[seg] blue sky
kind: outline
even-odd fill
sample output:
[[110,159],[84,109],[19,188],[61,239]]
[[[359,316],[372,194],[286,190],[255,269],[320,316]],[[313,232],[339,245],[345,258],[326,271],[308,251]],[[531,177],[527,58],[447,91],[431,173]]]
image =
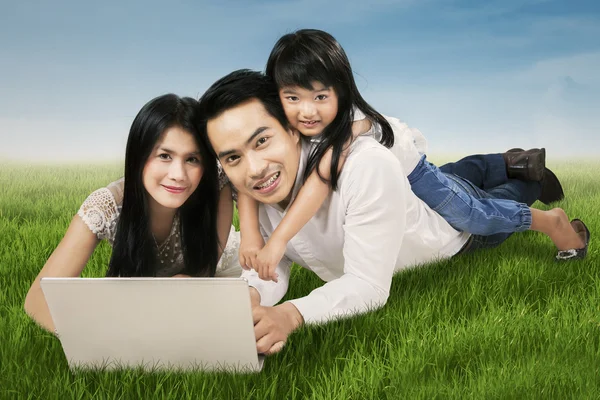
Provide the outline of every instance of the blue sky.
[[335,0],[191,1],[155,2],[109,1],[95,2],[65,1],[51,2],[33,1],[3,3],[0,18],[0,157],[37,161],[58,161],[122,159],[129,127],[137,111],[150,99],[167,91],[198,98],[213,81],[237,68],[263,69],[272,46],[281,35],[300,28],[320,28],[333,34],[343,46],[350,58],[362,96],[382,113],[396,117],[421,130],[429,141],[430,154],[498,152],[514,147],[547,147],[549,157],[600,154],[600,3],[596,1],[511,0],[501,1],[403,0]]

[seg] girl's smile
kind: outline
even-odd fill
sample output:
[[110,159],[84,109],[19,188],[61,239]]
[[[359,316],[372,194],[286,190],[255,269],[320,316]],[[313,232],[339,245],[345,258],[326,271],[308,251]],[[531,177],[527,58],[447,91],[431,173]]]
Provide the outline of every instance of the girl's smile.
[[298,86],[288,86],[280,88],[279,93],[282,104],[287,118],[291,125],[301,133],[306,136],[315,136],[320,134],[328,125],[332,123],[336,116],[338,111],[338,97],[333,87],[326,86],[320,82],[314,81],[311,88],[309,89]]

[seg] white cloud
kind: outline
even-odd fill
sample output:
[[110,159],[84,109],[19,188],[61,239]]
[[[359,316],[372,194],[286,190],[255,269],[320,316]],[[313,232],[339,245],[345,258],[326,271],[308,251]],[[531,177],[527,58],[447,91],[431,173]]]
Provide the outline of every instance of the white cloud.
[[564,56],[549,58],[538,61],[521,71],[518,71],[513,75],[517,82],[527,85],[536,84],[548,85],[553,83],[559,78],[568,76],[572,77],[575,81],[590,85],[600,85],[600,52],[597,51]]
[[600,53],[585,53],[566,57],[558,57],[541,60],[524,68],[493,74],[489,73],[471,77],[461,77],[441,83],[437,82],[416,85],[400,80],[383,84],[371,81],[367,89],[362,90],[367,100],[382,112],[405,119],[407,123],[420,129],[430,142],[431,154],[486,152],[500,152],[512,147],[546,147],[552,158],[568,157],[574,154],[596,156],[600,155],[600,115],[600,86],[598,82]]
[[[597,134],[600,130],[596,112],[600,107],[600,49],[589,38],[600,37],[600,25],[594,16],[552,16],[518,11],[540,1],[494,1],[478,3],[469,10],[458,2],[443,0],[379,0],[373,1],[274,0],[251,2],[231,1],[198,5],[191,3],[164,6],[163,14],[148,6],[134,22],[123,12],[114,30],[107,32],[105,22],[123,7],[92,15],[88,11],[70,19],[71,25],[92,24],[80,41],[55,41],[57,48],[33,40],[28,46],[3,47],[0,68],[4,68],[0,120],[1,156],[35,159],[109,158],[123,157],[128,127],[140,106],[155,95],[168,91],[196,96],[222,75],[241,67],[262,68],[271,47],[280,35],[302,27],[315,27],[329,31],[341,41],[361,78],[356,80],[367,100],[382,112],[402,118],[425,133],[434,152],[457,151],[500,151],[510,147],[552,145],[556,150],[599,152]],[[80,37],[66,28],[56,30],[68,39]],[[35,23],[23,27],[30,39]],[[355,32],[365,40],[349,40]],[[398,19],[392,30],[391,15]],[[45,22],[45,13],[36,17]],[[564,143],[565,131],[571,140]],[[51,50],[53,57],[42,57]],[[60,57],[68,57],[69,65]]]

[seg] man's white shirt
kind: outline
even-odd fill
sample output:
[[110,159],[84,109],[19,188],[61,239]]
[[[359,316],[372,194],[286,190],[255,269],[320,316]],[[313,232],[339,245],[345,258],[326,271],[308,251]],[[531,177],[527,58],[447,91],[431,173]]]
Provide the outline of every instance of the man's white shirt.
[[[354,314],[384,305],[388,297],[393,274],[402,269],[450,257],[459,251],[469,238],[469,234],[456,231],[438,214],[433,211],[412,192],[402,163],[395,155],[404,145],[396,143],[394,154],[369,136],[362,136],[354,140],[339,177],[338,190],[331,192],[318,212],[287,245],[285,255],[277,267],[278,282],[260,280],[255,270],[245,271],[241,275],[261,294],[261,306],[272,306],[281,300],[287,291],[291,264],[294,262],[314,272],[326,283],[303,297],[291,301],[303,316],[305,323],[323,322],[338,316]],[[286,211],[275,205],[260,204],[259,209],[259,220],[262,233],[266,241],[284,217]],[[299,168],[292,196],[292,202],[301,187],[303,174],[311,143],[303,141]],[[409,156],[408,169],[415,157]],[[412,141],[406,141],[405,145],[415,146]]]

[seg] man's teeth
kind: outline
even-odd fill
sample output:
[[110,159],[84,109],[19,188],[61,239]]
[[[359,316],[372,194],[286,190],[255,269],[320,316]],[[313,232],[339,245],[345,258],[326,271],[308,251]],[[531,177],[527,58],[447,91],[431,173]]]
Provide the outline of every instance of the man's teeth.
[[258,186],[256,186],[260,189],[266,188],[267,187],[271,185],[279,176],[279,172],[278,172],[269,179],[269,180]]

